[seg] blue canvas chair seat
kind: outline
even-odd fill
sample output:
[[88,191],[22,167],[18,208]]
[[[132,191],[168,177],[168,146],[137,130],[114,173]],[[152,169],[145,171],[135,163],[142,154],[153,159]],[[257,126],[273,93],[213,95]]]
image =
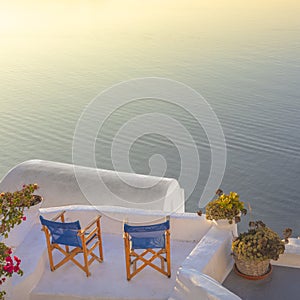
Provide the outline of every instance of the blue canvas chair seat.
[[157,248],[161,248],[165,247],[165,238],[164,231],[156,231],[158,232],[153,232],[147,233],[149,232],[143,233],[132,233],[130,234],[132,238],[131,241],[132,245],[131,246],[132,249],[138,249]]
[[[166,222],[158,224],[138,226],[135,226],[124,224],[124,235],[125,255],[126,263],[127,279],[129,280],[148,265],[161,273],[169,277],[171,276],[170,265],[170,222],[168,218]],[[160,259],[160,267],[153,263],[156,259]],[[137,262],[141,262],[141,266],[137,267]],[[149,253],[151,257],[147,259],[146,257]],[[144,250],[140,254],[137,250]],[[167,269],[165,271],[165,261],[167,265]]]
[[[51,220],[48,220],[41,216],[39,217],[43,228],[41,229],[45,232],[51,272],[55,270],[69,261],[73,262],[89,276],[90,274],[89,269],[89,265],[95,260],[102,262],[103,258],[102,244],[100,222],[100,216],[98,216],[83,229],[82,230],[79,221],[71,222],[65,222],[64,216],[65,210]],[[54,264],[52,251],[55,249],[59,250],[65,257],[56,264]],[[79,253],[83,253],[84,265],[74,258]],[[94,253],[94,251],[98,246],[99,256]],[[65,245],[65,250],[60,246]],[[55,221],[60,218],[61,222]],[[71,246],[73,249],[69,250]]]
[[82,229],[81,228],[79,221],[66,223],[53,221],[44,219],[42,216],[40,216],[41,224],[47,226],[51,233],[51,243],[57,244],[66,245],[77,247],[82,247],[81,239],[78,235],[78,230]]

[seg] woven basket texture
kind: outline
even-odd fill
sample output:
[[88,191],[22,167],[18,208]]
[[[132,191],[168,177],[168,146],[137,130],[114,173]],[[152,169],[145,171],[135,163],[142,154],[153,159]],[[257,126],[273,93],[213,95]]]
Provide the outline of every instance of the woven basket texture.
[[242,273],[246,275],[255,276],[259,276],[263,275],[267,273],[269,268],[270,260],[259,261],[249,260],[242,260],[235,257],[235,261],[237,269]]

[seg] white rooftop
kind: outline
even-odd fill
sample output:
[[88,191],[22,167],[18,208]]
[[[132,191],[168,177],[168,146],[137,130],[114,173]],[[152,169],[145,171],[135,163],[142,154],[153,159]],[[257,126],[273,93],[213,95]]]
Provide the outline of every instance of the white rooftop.
[[[66,210],[67,221],[80,220],[83,228],[96,214],[102,213],[101,221],[104,256],[104,262],[100,263],[94,261],[90,268],[91,276],[87,278],[84,272],[71,262],[52,272],[50,271],[45,239],[38,218],[38,212],[31,208],[27,213],[28,220],[14,229],[6,243],[16,247],[14,254],[21,257],[24,276],[13,276],[9,282],[10,286],[7,286],[8,295],[7,299],[42,300],[95,299],[172,299],[176,300],[193,298],[178,294],[178,285],[182,284],[179,279],[182,275],[187,281],[187,286],[194,285],[200,280],[208,282],[208,288],[212,286],[213,293],[220,290],[230,295],[232,300],[236,296],[223,288],[220,284],[231,270],[232,264],[228,247],[231,237],[231,231],[215,228],[204,216],[200,217],[195,214],[187,213],[173,213],[170,217],[171,239],[171,267],[172,275],[170,279],[148,266],[128,282],[126,278],[124,250],[122,231],[124,218],[130,222],[139,222],[143,219],[146,224],[151,220],[159,220],[165,216],[165,212],[153,212],[116,207],[97,207],[77,205],[39,209],[45,218],[50,218],[62,210]],[[196,294],[206,294],[204,286],[198,286]],[[60,256],[58,250],[53,258]],[[202,278],[197,279],[194,273]]]
[[[16,190],[24,183],[37,182],[41,187],[39,194],[44,197],[42,208],[35,206],[26,211],[27,220],[12,230],[5,242],[14,249],[14,254],[22,259],[21,267],[25,273],[22,277],[14,275],[2,286],[7,292],[6,300],[49,300],[88,299],[92,300],[105,299],[144,300],[157,299],[180,300],[194,299],[209,300],[240,300],[242,299],[221,285],[232,270],[233,260],[231,253],[232,234],[237,232],[236,225],[222,225],[206,220],[205,215],[200,217],[196,214],[180,212],[183,206],[183,194],[177,181],[166,179],[157,182],[154,177],[125,175],[125,177],[135,184],[146,184],[156,182],[156,186],[140,190],[137,186],[131,187],[121,182],[116,174],[111,171],[99,170],[91,170],[90,168],[78,167],[79,177],[83,179],[84,186],[98,200],[92,206],[83,196],[80,188],[76,185],[75,166],[57,163],[40,161],[29,161],[15,167],[4,177],[0,184],[0,191]],[[94,217],[100,213],[103,238],[104,262],[100,264],[96,261],[90,266],[91,276],[87,278],[83,271],[70,262],[53,272],[50,272],[45,239],[38,216],[42,214],[49,219],[62,210],[66,210],[67,221],[80,220],[82,228]],[[163,219],[167,214],[170,215],[171,247],[171,257],[172,275],[170,279],[147,266],[128,283],[126,277],[123,240],[122,235],[124,221],[135,223],[148,223]],[[300,241],[292,238],[285,252],[278,261],[271,263],[280,266],[300,268]],[[142,209],[137,206],[119,207],[117,199],[123,192],[135,200],[145,195],[146,202]],[[94,186],[97,182],[96,177],[101,174],[106,182],[101,186],[104,190],[107,184],[111,188],[110,201],[105,201],[106,192],[100,193]],[[225,285],[235,291],[234,286],[240,284],[231,276]],[[151,195],[157,196],[161,201],[156,202],[155,208],[150,209]],[[236,289],[238,295],[245,285],[241,285],[241,289]]]

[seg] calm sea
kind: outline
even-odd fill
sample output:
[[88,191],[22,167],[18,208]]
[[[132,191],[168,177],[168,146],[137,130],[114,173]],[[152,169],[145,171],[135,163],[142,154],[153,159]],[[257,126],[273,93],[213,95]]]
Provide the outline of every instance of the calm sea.
[[[221,186],[225,192],[236,191],[246,203],[251,203],[253,219],[261,219],[280,233],[286,226],[294,229],[294,236],[300,235],[300,115],[300,5],[298,1],[204,1],[182,0],[152,1],[128,0],[96,1],[13,1],[1,4],[0,17],[0,114],[1,118],[0,135],[0,176],[4,176],[7,171],[20,162],[34,158],[72,163],[72,140],[76,124],[82,112],[93,98],[104,89],[122,81],[140,77],[162,77],[176,80],[192,87],[206,99],[220,120],[226,138],[227,152],[226,170]],[[210,151],[202,128],[191,117],[176,106],[149,99],[122,107],[113,114],[102,129],[102,142],[96,145],[96,159],[98,167],[112,169],[110,146],[116,132],[131,118],[151,112],[163,113],[183,124],[193,137],[198,148],[201,162],[201,169],[195,190],[186,202],[186,210],[193,212],[197,210],[199,199],[208,176],[210,165]],[[154,132],[137,138],[130,149],[129,159],[134,172],[149,174],[149,158],[156,154],[162,155],[167,165],[166,176],[178,178],[180,173],[180,155],[176,146],[172,141]],[[246,227],[249,215],[241,227]]]

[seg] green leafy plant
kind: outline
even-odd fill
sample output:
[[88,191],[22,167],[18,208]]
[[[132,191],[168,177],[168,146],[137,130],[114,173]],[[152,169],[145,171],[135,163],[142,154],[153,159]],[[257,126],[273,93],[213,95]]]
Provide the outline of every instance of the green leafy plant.
[[[33,194],[34,191],[38,189],[38,184],[30,184],[28,185],[23,185],[23,188],[21,190],[13,192],[2,192],[0,195],[0,236],[7,238],[11,229],[20,224],[27,219],[24,215],[24,210],[26,207],[28,208],[41,200],[39,196]],[[19,275],[23,275],[23,271],[20,269],[20,265],[21,261],[17,256],[12,256],[12,249],[3,242],[0,242],[0,285],[4,283],[8,277],[10,277],[15,273]],[[0,300],[4,299],[6,293],[3,289],[0,293]]]
[[262,221],[258,221],[254,222],[253,221],[249,223],[249,228],[248,232],[240,233],[238,237],[234,239],[232,243],[232,247],[233,255],[242,260],[250,260],[261,261],[269,259],[278,260],[280,254],[284,253],[285,248],[285,244],[280,238],[278,234],[265,225]]
[[220,190],[215,191],[218,198],[214,200],[207,204],[206,209],[206,218],[209,220],[218,220],[227,219],[229,224],[232,224],[234,220],[236,223],[240,222],[240,215],[246,215],[247,211],[244,206],[243,202],[239,200],[239,195],[235,192],[231,192],[228,194],[224,194],[222,190],[218,189]]

